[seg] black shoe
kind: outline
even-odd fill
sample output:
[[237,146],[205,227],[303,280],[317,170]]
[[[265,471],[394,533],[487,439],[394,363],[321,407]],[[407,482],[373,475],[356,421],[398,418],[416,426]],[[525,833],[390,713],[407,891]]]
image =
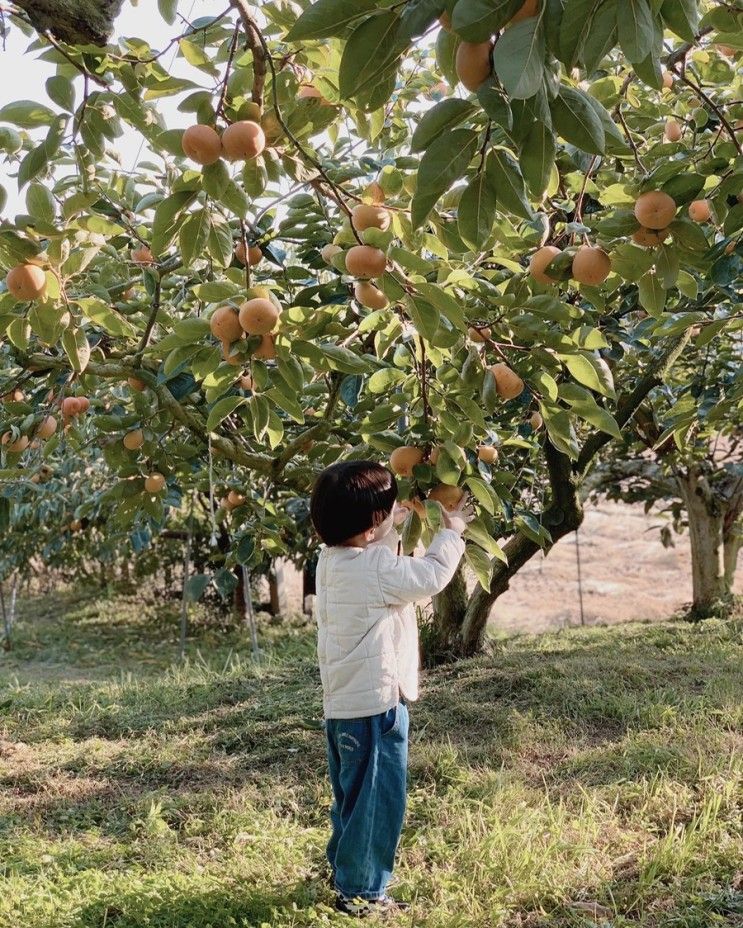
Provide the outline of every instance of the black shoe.
[[359,897],[347,898],[338,893],[335,904],[336,909],[346,914],[361,918],[373,915],[381,915],[386,916],[400,914],[410,909],[410,903],[396,900],[388,895],[375,899],[364,899]]

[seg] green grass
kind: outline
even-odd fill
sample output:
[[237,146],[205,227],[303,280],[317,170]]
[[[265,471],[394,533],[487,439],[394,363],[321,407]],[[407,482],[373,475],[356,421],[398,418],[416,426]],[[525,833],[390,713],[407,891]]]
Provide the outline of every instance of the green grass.
[[[259,668],[251,663],[248,635],[204,632],[190,641],[188,663],[178,666],[176,608],[122,596],[100,599],[62,595],[23,603],[16,650],[0,658],[0,927],[8,928],[187,928],[345,924],[348,920],[334,912],[323,870],[330,793],[325,771],[319,678],[314,661],[314,629],[300,623],[260,627],[265,658]],[[420,702],[411,707],[410,793],[394,891],[415,904],[401,924],[439,928],[639,926],[694,928],[743,925],[742,747],[743,639],[739,622],[639,624],[493,642],[488,655],[427,673]]]

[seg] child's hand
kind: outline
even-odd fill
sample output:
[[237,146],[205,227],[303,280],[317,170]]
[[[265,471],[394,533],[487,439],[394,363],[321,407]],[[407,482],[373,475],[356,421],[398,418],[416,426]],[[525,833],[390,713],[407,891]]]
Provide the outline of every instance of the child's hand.
[[465,494],[457,505],[453,510],[448,511],[439,503],[441,507],[444,526],[457,532],[461,535],[465,530],[467,524],[475,519],[475,514],[474,509],[467,494]]
[[409,514],[410,510],[396,502],[395,501],[393,509],[393,524],[396,526],[402,525]]

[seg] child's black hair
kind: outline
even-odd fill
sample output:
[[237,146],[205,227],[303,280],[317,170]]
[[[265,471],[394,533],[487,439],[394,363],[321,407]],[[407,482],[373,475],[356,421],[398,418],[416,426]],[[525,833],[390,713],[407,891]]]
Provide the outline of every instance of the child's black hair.
[[310,504],[311,519],[316,532],[325,544],[331,546],[342,544],[354,536],[380,524],[390,514],[398,493],[396,481],[390,470],[374,461],[344,461],[329,466],[320,473],[313,488]]

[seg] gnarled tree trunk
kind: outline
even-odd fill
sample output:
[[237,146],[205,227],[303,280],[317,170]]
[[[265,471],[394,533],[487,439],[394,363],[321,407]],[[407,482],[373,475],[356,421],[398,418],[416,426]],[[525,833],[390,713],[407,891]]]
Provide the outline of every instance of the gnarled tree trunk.
[[689,526],[692,566],[692,615],[700,618],[710,614],[718,604],[726,598],[728,592],[723,561],[723,537],[724,507],[711,488],[701,466],[694,463],[688,470],[677,475],[677,482],[687,510]]

